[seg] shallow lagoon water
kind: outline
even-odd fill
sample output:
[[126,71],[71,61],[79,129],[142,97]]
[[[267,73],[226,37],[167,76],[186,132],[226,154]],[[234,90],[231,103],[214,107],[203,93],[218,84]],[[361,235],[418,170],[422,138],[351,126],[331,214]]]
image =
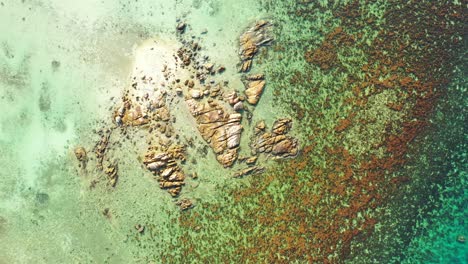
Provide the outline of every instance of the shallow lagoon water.
[[[0,133],[0,255],[0,263],[175,263],[230,262],[240,255],[238,245],[248,253],[252,237],[267,241],[284,231],[279,218],[278,226],[242,226],[242,219],[254,219],[249,210],[258,210],[262,192],[272,196],[272,203],[280,204],[290,196],[280,177],[244,204],[231,196],[232,189],[255,189],[257,176],[235,179],[230,176],[239,166],[226,170],[217,162],[214,153],[200,154],[202,143],[188,153],[197,163],[187,165],[188,170],[197,172],[199,180],[188,180],[180,198],[188,197],[197,201],[197,205],[188,213],[179,211],[171,197],[159,187],[139,161],[140,154],[129,141],[120,140],[118,134],[111,135],[116,143],[109,150],[109,155],[119,162],[119,181],[115,189],[101,183],[91,190],[88,185],[95,178],[102,179],[98,172],[80,169],[72,150],[77,146],[85,146],[90,149],[100,139],[95,131],[112,124],[112,111],[118,104],[124,88],[129,85],[136,50],[149,38],[176,40],[176,26],[179,21],[187,21],[186,37],[199,40],[205,54],[213,61],[225,65],[227,69],[223,76],[232,88],[242,90],[241,74],[237,72],[239,36],[258,19],[269,19],[274,22],[277,46],[270,47],[253,66],[252,71],[265,71],[268,81],[267,87],[253,113],[252,124],[264,119],[270,128],[276,119],[287,116],[294,119],[293,133],[301,140],[301,148],[318,137],[317,127],[331,131],[347,107],[340,104],[352,90],[338,91],[349,75],[324,70],[314,65],[307,74],[314,78],[297,85],[289,78],[297,71],[304,71],[310,67],[304,56],[305,51],[317,49],[335,26],[343,24],[333,13],[348,1],[325,1],[293,3],[277,1],[99,1],[12,1],[6,0],[0,7]],[[466,160],[463,122],[466,117],[465,110],[447,105],[465,106],[466,87],[460,65],[456,65],[457,78],[450,79],[446,94],[431,119],[437,132],[451,129],[452,138],[460,139],[456,148],[451,140],[439,140],[440,133],[423,133],[412,146],[416,157],[403,169],[422,168],[414,176],[414,187],[400,187],[421,192],[410,204],[420,212],[416,223],[404,220],[406,215],[372,212],[371,216],[380,215],[382,224],[376,227],[369,243],[358,242],[347,261],[358,263],[392,263],[406,259],[407,263],[464,263],[467,257],[466,244],[457,241],[457,236],[466,235],[466,195],[459,189],[466,184]],[[370,99],[368,110],[357,114],[363,119],[379,119],[372,125],[351,127],[341,143],[355,156],[364,155],[380,142],[379,134],[385,123],[397,123],[405,117],[405,112],[395,113],[385,108],[375,116],[373,111],[399,98],[392,92],[385,92]],[[277,255],[277,262],[312,262],[299,255],[301,251],[270,252],[261,247],[255,261],[264,262]],[[367,48],[358,47],[353,50],[341,50],[337,56],[344,69],[362,66]],[[385,24],[385,10],[390,8],[385,0],[365,6],[368,16]],[[451,164],[450,168],[439,168],[447,178],[443,180],[420,180],[432,168],[426,163]],[[325,110],[313,123],[296,115],[300,108]],[[196,128],[182,121],[174,123],[180,134],[197,134]],[[241,141],[241,154],[248,155],[251,131],[244,131]],[[278,161],[261,159],[262,163],[272,168],[264,174],[275,175]],[[372,41],[379,35],[370,29],[360,37]],[[317,148],[331,146],[335,141],[328,138],[316,143]],[[198,228],[187,227],[186,215],[196,218]],[[313,163],[327,164],[325,151],[322,157],[312,156]],[[400,221],[407,225],[403,230],[387,231]],[[143,236],[135,232],[135,223],[146,226]],[[324,257],[339,262],[336,258],[342,251]],[[306,170],[293,176],[300,177],[313,173]],[[442,252],[433,249],[442,244],[447,248]],[[447,8],[457,10],[458,3],[454,2]],[[429,146],[435,145],[439,151],[431,152]],[[306,235],[305,240],[311,244],[314,240]],[[298,15],[300,10],[311,15]],[[379,132],[367,134],[366,129]],[[406,243],[394,242],[402,238]],[[458,110],[462,116],[453,115]]]

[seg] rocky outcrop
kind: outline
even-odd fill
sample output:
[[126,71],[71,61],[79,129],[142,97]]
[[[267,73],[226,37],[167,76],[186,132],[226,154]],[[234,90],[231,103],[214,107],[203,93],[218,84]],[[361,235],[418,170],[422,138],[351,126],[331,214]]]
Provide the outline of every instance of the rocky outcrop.
[[230,167],[237,158],[238,146],[239,146],[241,133],[243,128],[240,123],[241,119],[241,114],[235,113],[227,113],[223,106],[211,100],[206,103],[198,102],[193,99],[186,100],[186,102],[190,112],[196,119],[198,129],[204,140],[208,143],[215,153],[218,161],[225,167]]
[[[123,104],[114,112],[114,122],[119,126],[125,125],[128,126],[139,126],[147,124],[152,120],[156,120],[169,121],[170,115],[165,103],[165,93],[162,93],[157,96],[153,98],[151,98],[145,94],[141,97],[135,96],[132,97],[128,96],[124,96],[123,100]],[[134,83],[133,88],[134,93],[142,92],[137,90],[137,83]]]
[[254,74],[256,75],[251,75],[246,77],[246,81],[244,83],[246,89],[245,92],[247,98],[247,102],[248,102],[253,105],[257,104],[264,89],[266,83],[263,74]]
[[107,130],[109,131],[101,131],[98,133],[102,136],[101,137],[100,141],[95,145],[94,150],[95,155],[96,153],[97,162],[96,167],[100,170],[104,169],[103,168],[103,162],[105,155],[109,142],[109,140],[112,130]]
[[185,161],[185,148],[177,145],[173,145],[164,151],[159,151],[154,147],[150,147],[148,151],[145,155],[143,162],[148,170],[152,172],[156,177],[159,183],[161,189],[166,189],[173,197],[177,196],[180,192],[184,184],[185,175],[179,166],[181,162]]
[[241,61],[240,71],[245,72],[249,71],[252,65],[253,59],[255,55],[259,51],[260,47],[269,43],[274,39],[270,35],[271,22],[263,20],[259,20],[256,24],[241,35],[239,41],[240,45],[240,49],[239,53]]
[[258,123],[255,129],[255,136],[251,145],[252,148],[256,151],[262,153],[270,154],[276,157],[281,157],[283,158],[296,156],[298,152],[298,141],[294,138],[286,135],[292,127],[292,120],[288,118],[284,118],[276,121],[273,125],[271,132],[265,132],[265,125],[263,121]]

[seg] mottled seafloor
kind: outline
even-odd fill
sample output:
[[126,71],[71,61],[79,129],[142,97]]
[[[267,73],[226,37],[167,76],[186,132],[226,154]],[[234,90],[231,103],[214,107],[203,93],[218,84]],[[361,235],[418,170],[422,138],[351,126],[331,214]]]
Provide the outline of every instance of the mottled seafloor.
[[[466,38],[466,1],[399,1],[395,0],[361,1],[211,0],[145,1],[0,0],[0,264],[19,263],[467,263],[468,210],[467,179],[467,135]],[[119,162],[119,180],[114,189],[102,181],[93,188],[88,187],[91,178],[104,178],[98,170],[82,174],[73,151],[78,146],[93,147],[99,139],[96,131],[113,123],[112,116],[124,88],[128,86],[135,48],[149,38],[175,39],[177,21],[185,21],[189,27],[184,34],[200,41],[202,54],[227,67],[225,75],[233,86],[239,85],[237,68],[239,35],[261,18],[273,22],[274,43],[258,53],[253,69],[265,72],[268,83],[254,112],[253,122],[264,119],[269,126],[278,118],[291,117],[294,123],[292,133],[300,139],[301,153],[295,158],[265,162],[266,172],[239,179],[230,177],[235,169],[223,169],[210,153],[192,151],[190,168],[200,177],[186,186],[180,196],[195,200],[195,208],[181,212],[173,200],[142,167],[130,140],[121,139],[110,155]],[[240,151],[247,151],[248,137],[243,137]],[[195,129],[179,123],[186,133],[198,133]],[[135,230],[136,223],[145,226],[143,234]]]

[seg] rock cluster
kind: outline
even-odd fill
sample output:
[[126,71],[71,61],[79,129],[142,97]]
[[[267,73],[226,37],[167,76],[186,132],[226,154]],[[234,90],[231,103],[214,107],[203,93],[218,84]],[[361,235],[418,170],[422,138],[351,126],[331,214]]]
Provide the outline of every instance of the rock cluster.
[[241,114],[235,113],[229,114],[223,106],[210,99],[207,103],[199,102],[193,99],[188,99],[186,102],[190,112],[196,119],[198,129],[204,140],[208,143],[215,153],[218,161],[225,167],[230,167],[234,162],[237,159],[241,133],[243,128],[241,124]]
[[[146,94],[140,97],[133,98],[127,95],[123,97],[123,105],[116,110],[114,114],[114,120],[117,125],[120,126],[124,125],[129,126],[139,126],[144,125],[148,123],[152,120],[157,120],[168,121],[170,117],[169,112],[165,104],[165,93],[162,93],[157,96],[153,98],[151,98]],[[142,92],[137,90],[137,81],[132,85],[133,91],[135,93]],[[127,94],[130,92],[129,90]]]
[[185,161],[185,148],[181,146],[175,145],[171,145],[167,150],[163,151],[157,151],[154,147],[150,147],[148,151],[145,155],[143,163],[145,164],[146,168],[154,174],[159,182],[160,189],[165,189],[172,195],[170,196],[176,197],[180,192],[184,184],[185,175],[179,166],[181,162]]
[[240,71],[245,72],[249,71],[252,65],[253,58],[258,51],[260,47],[269,43],[274,39],[270,35],[270,29],[271,23],[264,20],[259,20],[254,26],[250,28],[240,36],[240,49],[239,53],[241,60],[241,64]]
[[[249,71],[252,65],[254,56],[258,51],[260,47],[271,42],[273,40],[270,36],[270,29],[271,25],[268,21],[260,20],[256,24],[241,35],[240,40],[240,53],[241,64],[240,71],[245,72]],[[244,83],[247,102],[253,105],[257,104],[264,89],[266,82],[263,74],[253,74],[245,77]]]
[[[254,57],[262,46],[271,42],[270,32],[271,24],[262,19],[240,36],[241,79],[246,89],[240,94],[235,90],[229,89],[229,81],[216,76],[227,70],[224,66],[211,62],[208,56],[201,55],[202,49],[196,39],[183,33],[191,28],[181,20],[176,27],[178,40],[182,44],[178,50],[173,43],[160,44],[160,40],[154,40],[142,49],[142,53],[136,53],[135,65],[131,80],[113,114],[114,127],[104,132],[100,131],[101,139],[93,150],[96,154],[98,167],[106,174],[110,185],[114,187],[118,179],[116,163],[109,162],[109,158],[105,157],[112,131],[116,129],[127,139],[136,139],[132,142],[142,153],[147,149],[142,162],[145,168],[154,175],[161,189],[165,189],[174,197],[179,196],[187,178],[183,168],[185,161],[185,143],[193,148],[193,139],[181,134],[176,134],[176,117],[195,124],[202,137],[208,144],[204,149],[209,146],[215,154],[217,161],[225,167],[231,167],[236,160],[247,166],[232,176],[239,177],[263,172],[264,168],[257,165],[257,153],[264,153],[278,157],[289,157],[297,154],[297,140],[287,135],[292,123],[290,119],[281,119],[276,122],[270,132],[266,132],[266,127],[264,123],[257,124],[252,144],[253,156],[238,157],[240,139],[243,129],[241,123],[242,115],[246,115],[247,120],[251,122],[252,114],[251,108],[258,103],[266,84],[265,75],[248,73],[251,69]],[[176,203],[182,211],[194,207],[190,199],[181,199]],[[77,158],[82,163],[86,158],[86,150],[78,148],[74,151]],[[194,120],[187,120],[177,114],[186,112],[187,108]],[[137,226],[138,233],[143,233],[143,227]],[[192,179],[198,178],[195,172],[191,174]],[[103,170],[103,161],[109,165]]]
[[255,136],[251,145],[252,148],[257,152],[270,154],[276,157],[281,157],[283,158],[296,156],[298,152],[298,141],[294,138],[286,135],[292,127],[292,120],[288,118],[284,118],[276,121],[273,125],[271,132],[266,132],[266,127],[264,122],[259,122],[255,129]]

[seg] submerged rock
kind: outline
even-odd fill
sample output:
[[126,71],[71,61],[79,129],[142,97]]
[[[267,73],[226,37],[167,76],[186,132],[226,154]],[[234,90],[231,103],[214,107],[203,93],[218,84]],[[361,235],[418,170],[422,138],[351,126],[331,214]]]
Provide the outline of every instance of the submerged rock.
[[185,198],[183,199],[179,200],[181,201],[176,202],[176,206],[177,204],[182,212],[183,211],[193,208],[194,206],[193,202],[189,199]]
[[255,136],[251,145],[254,150],[263,153],[270,154],[276,157],[281,157],[283,158],[296,156],[298,153],[298,141],[294,138],[286,135],[289,131],[292,126],[292,120],[287,118],[283,118],[276,121],[275,122],[271,131],[272,132],[266,132],[264,122],[259,122],[255,128]]
[[145,228],[146,227],[140,224],[136,224],[135,227],[136,231],[141,234],[144,232]]
[[117,183],[118,177],[118,173],[117,175],[118,169],[118,167],[116,163],[113,163],[108,165],[104,172],[107,174],[108,178],[108,182],[110,186],[115,187]]
[[101,137],[100,141],[98,142],[94,148],[94,152],[96,155],[97,161],[97,165],[96,165],[99,170],[102,170],[103,168],[103,162],[106,151],[109,143],[109,139],[112,132],[112,130],[108,130],[107,132],[99,132],[103,134]]
[[87,160],[87,154],[86,150],[82,147],[77,147],[74,151],[75,156],[80,163],[84,165],[86,164]]
[[260,173],[264,171],[264,168],[259,166],[253,166],[245,169],[241,170],[237,172],[232,176],[235,178],[240,178],[248,175]]
[[275,121],[272,128],[272,132],[276,134],[281,135],[288,133],[292,126],[292,120],[288,118],[283,118]]
[[186,28],[186,23],[182,22],[180,22],[176,27],[177,31],[181,33],[184,33]]

